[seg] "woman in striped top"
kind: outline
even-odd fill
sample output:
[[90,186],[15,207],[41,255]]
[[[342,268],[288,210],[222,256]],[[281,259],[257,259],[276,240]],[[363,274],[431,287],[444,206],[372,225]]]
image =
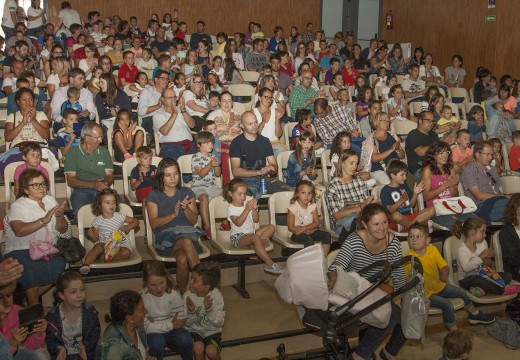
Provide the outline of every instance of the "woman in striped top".
[[[358,272],[367,266],[379,260],[387,260],[392,263],[402,258],[402,251],[400,243],[395,237],[388,232],[388,222],[385,208],[379,204],[368,204],[362,211],[357,220],[357,231],[350,234],[343,244],[335,260],[328,270],[328,285],[330,290],[336,282],[337,276],[336,270],[339,265],[346,271],[353,271]],[[393,333],[390,339],[378,356],[382,359],[396,359],[398,353],[405,341],[400,324],[400,308],[392,302],[392,311],[389,323],[386,329],[380,329],[369,325],[353,355],[353,359],[369,359],[389,332]],[[399,288],[404,285],[406,281],[404,267],[399,267],[392,272],[392,282],[395,289]],[[376,273],[379,268],[361,275],[366,278]]]

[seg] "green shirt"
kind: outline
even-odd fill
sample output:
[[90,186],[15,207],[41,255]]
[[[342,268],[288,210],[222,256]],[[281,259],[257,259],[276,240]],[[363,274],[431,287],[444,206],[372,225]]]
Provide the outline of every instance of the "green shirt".
[[106,175],[106,170],[113,172],[113,164],[109,153],[107,149],[101,146],[96,149],[92,155],[84,149],[82,143],[80,145],[69,150],[65,159],[64,170],[65,173],[75,173],[76,179],[87,181],[94,181],[100,179],[104,179]]
[[289,103],[292,117],[295,118],[297,110],[303,108],[310,110],[314,115],[314,102],[312,102],[307,106],[305,108],[304,103],[307,101],[318,92],[313,88],[309,87],[306,92],[300,84],[293,89],[290,94],[289,99]]

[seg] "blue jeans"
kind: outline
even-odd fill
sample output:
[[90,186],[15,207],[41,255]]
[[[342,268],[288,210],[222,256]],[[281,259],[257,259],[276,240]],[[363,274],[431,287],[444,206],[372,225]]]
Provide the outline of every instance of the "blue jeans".
[[160,154],[162,158],[170,158],[176,160],[181,156],[183,155],[190,154],[194,154],[196,153],[195,144],[193,141],[191,146],[188,151],[184,151],[184,150],[183,146],[179,145],[172,144],[162,145],[161,143],[161,149]]
[[350,231],[353,221],[355,221],[358,215],[358,212],[354,212],[341,219],[336,221],[337,225],[338,224],[335,230],[336,234],[339,235],[341,234],[343,228],[348,231]]
[[2,359],[11,360],[12,358],[12,356],[10,352],[10,348],[7,340],[2,334],[0,331],[0,358]]
[[[492,222],[496,222],[503,221],[505,209],[508,201],[509,199],[505,197],[495,201],[493,205],[492,211],[489,212],[489,220]],[[485,201],[484,201],[477,203],[477,209],[476,213],[478,214],[481,210],[481,209],[484,205]]]
[[[1,356],[1,359],[26,360],[45,360],[49,358],[47,353],[45,349],[31,350],[21,347],[20,346],[14,356],[5,358]],[[11,356],[10,353],[9,356]]]
[[153,127],[153,118],[152,116],[148,116],[141,119],[141,125],[145,130],[145,131],[151,135],[153,135],[154,132]]
[[[272,194],[277,192],[286,191],[292,191],[293,189],[288,185],[283,182],[279,181],[278,179],[274,179],[269,177],[265,177],[266,181],[267,194]],[[251,177],[241,177],[241,179],[245,181],[248,185],[248,194],[250,193],[254,198],[259,199],[263,195],[260,188],[260,180],[261,178],[257,176]]]
[[464,307],[467,308],[472,305],[472,303],[467,294],[465,290],[459,287],[448,284],[441,292],[434,295],[431,295],[429,299],[431,307],[441,309],[443,314],[443,320],[446,327],[451,327],[456,325],[456,320],[453,305],[449,299],[454,298],[461,298],[464,302]]
[[166,333],[155,333],[147,334],[147,340],[149,348],[149,355],[155,357],[159,360],[163,359],[165,347],[167,347],[179,353],[182,360],[192,360],[194,356],[193,343],[192,338],[188,331],[184,328],[177,329],[174,329]]
[[401,319],[400,308],[395,303],[391,302],[392,309],[389,324],[385,329],[376,328],[372,326],[368,326],[355,351],[357,355],[358,355],[364,359],[370,359],[372,355],[376,350],[383,339],[390,333],[392,333],[390,339],[386,345],[385,348],[388,353],[393,356],[397,356],[401,348],[404,344],[406,340],[402,332],[400,323]]
[[71,200],[73,211],[74,217],[76,217],[79,210],[82,206],[93,203],[96,193],[96,189],[82,188],[74,188],[71,196]]
[[459,220],[463,222],[467,219],[471,218],[476,216],[472,213],[467,213],[469,214],[451,215],[438,215],[433,217],[432,220],[435,223],[445,227],[449,229],[451,229],[451,228],[456,220]]

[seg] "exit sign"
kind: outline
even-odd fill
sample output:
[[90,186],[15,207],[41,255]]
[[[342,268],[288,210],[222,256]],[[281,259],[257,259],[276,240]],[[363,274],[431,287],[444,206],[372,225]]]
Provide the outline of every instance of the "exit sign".
[[485,21],[488,22],[495,22],[496,20],[496,15],[488,15],[490,16],[485,16]]

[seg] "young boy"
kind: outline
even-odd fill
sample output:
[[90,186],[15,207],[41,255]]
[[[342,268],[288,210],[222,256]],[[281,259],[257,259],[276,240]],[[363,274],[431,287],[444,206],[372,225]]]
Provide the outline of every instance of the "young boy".
[[467,331],[459,329],[454,331],[450,332],[445,336],[442,349],[443,349],[443,357],[438,360],[468,360],[472,350],[473,346],[473,341],[474,337],[473,334]]
[[217,126],[213,120],[205,120],[202,126],[202,130],[205,131],[212,133],[214,137],[214,144],[212,154],[213,155],[218,159],[219,163],[221,163],[221,154],[224,153],[228,153],[230,149],[225,149],[221,147],[221,142],[218,136],[217,130]]
[[15,169],[14,176],[14,193],[17,194],[19,189],[19,184],[18,180],[23,171],[27,169],[35,169],[40,171],[48,181],[49,175],[46,169],[41,165],[42,155],[42,150],[37,142],[29,142],[22,148],[22,158],[25,163],[20,165]]
[[413,212],[413,209],[417,203],[417,196],[424,191],[425,187],[423,182],[416,183],[412,192],[406,182],[408,170],[407,165],[403,162],[398,160],[394,160],[387,166],[387,173],[390,179],[390,183],[382,188],[380,195],[382,205],[386,207],[391,215],[392,222],[388,226],[397,231],[396,223],[408,228],[415,222],[423,223],[433,218],[436,215],[434,207],[427,208],[419,212]]
[[134,53],[128,50],[123,53],[124,64],[119,68],[118,77],[123,88],[127,84],[133,84],[135,81],[138,72],[139,72],[138,68],[134,65],[135,60]]
[[210,91],[209,95],[208,96],[209,109],[208,114],[212,111],[217,110],[220,108],[219,103],[219,98],[220,94],[216,91]]
[[63,102],[61,108],[61,113],[63,117],[63,115],[65,110],[70,108],[76,110],[80,114],[83,110],[81,104],[79,103],[80,93],[79,89],[72,86],[68,88],[67,93],[67,100]]
[[130,186],[131,190],[136,192],[136,197],[137,201],[143,203],[143,209],[144,207],[144,203],[148,195],[153,188],[153,184],[156,171],[156,166],[152,165],[153,151],[147,146],[141,146],[136,150],[137,166],[133,168],[130,174]]
[[512,136],[513,144],[509,152],[508,156],[509,160],[510,168],[513,171],[520,171],[520,132],[519,130],[512,132]]
[[466,129],[462,129],[457,131],[457,144],[452,149],[452,159],[455,169],[458,173],[462,173],[463,169],[469,162],[473,161],[473,152],[470,147],[471,141],[470,136],[470,132]]
[[290,148],[290,150],[295,150],[298,139],[303,132],[308,131],[312,131],[312,125],[311,127],[312,119],[312,113],[310,110],[301,108],[297,110],[295,115],[295,119],[298,123],[292,130]]
[[337,74],[341,74],[340,67],[340,63],[338,59],[334,57],[332,57],[329,62],[330,66],[330,69],[326,72],[325,79],[324,81],[326,85],[329,85],[333,77]]
[[[449,267],[435,246],[430,245],[431,238],[429,237],[428,228],[421,223],[415,223],[409,228],[408,239],[410,250],[406,255],[412,255],[417,257],[421,262],[423,269],[424,287],[426,291],[426,296],[429,298],[431,307],[441,309],[443,313],[443,318],[445,326],[451,331],[457,330],[455,314],[453,306],[449,299],[452,298],[459,298],[463,300],[470,324],[489,324],[494,322],[494,318],[477,310],[469,298],[465,290],[459,287],[447,284],[449,273]],[[406,267],[407,277],[410,273],[410,263]]]
[[80,137],[78,131],[74,132],[74,124],[78,123],[78,118],[79,114],[75,109],[69,108],[64,111],[62,121],[64,127],[59,130],[56,136],[56,147],[60,150],[62,155],[65,156],[71,148],[79,145],[80,141]]
[[369,109],[369,115],[362,118],[359,122],[359,126],[362,136],[362,137],[367,138],[373,132],[372,125],[372,120],[375,116],[377,113],[382,111],[382,101],[380,100],[375,100],[371,102]]
[[205,355],[209,360],[220,360],[221,340],[221,333],[225,318],[224,303],[222,295],[217,287],[220,280],[220,270],[218,264],[214,262],[203,262],[198,264],[193,268],[188,290],[183,295],[187,310],[187,316],[186,327],[192,336],[194,343],[194,349],[195,359],[205,359]]
[[201,131],[195,136],[198,152],[192,158],[191,167],[193,176],[191,189],[195,194],[200,203],[200,211],[203,224],[207,237],[211,238],[209,215],[209,201],[213,198],[222,195],[222,188],[215,178],[221,176],[221,169],[218,159],[212,153],[214,146],[214,138],[213,134],[207,131]]
[[153,70],[153,74],[152,79],[154,79],[155,75],[158,70],[163,70],[168,72],[169,74],[170,80],[172,80],[174,76],[174,74],[172,70],[171,69],[171,60],[169,56],[165,54],[161,54],[157,60],[158,66]]

